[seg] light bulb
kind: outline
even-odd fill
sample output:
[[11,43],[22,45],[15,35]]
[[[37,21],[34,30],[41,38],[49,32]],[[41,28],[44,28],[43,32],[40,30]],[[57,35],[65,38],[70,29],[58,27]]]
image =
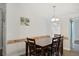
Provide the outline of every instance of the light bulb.
[[56,17],[56,21],[59,21],[61,19],[57,18]]
[[51,21],[53,22],[61,20],[58,18],[52,18]]
[[53,22],[57,19],[54,18],[52,18],[51,21]]

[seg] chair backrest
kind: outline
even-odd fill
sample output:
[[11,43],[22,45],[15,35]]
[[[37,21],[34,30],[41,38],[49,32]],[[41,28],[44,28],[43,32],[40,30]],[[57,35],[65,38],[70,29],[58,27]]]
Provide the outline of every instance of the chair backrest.
[[36,44],[35,43],[35,39],[29,38],[27,38],[27,42],[32,43]]
[[29,38],[27,38],[27,40],[30,52],[31,52],[31,51],[36,49],[36,44],[35,39]]
[[63,37],[65,36],[61,36],[60,41],[60,46],[64,47],[63,46]]
[[63,44],[63,36],[60,35],[62,34],[54,34],[54,37],[60,37],[60,46],[64,45]]
[[54,37],[52,40],[52,48],[56,48],[56,50],[59,50],[60,42],[60,38],[62,37]]
[[61,34],[54,34],[54,37],[61,37]]

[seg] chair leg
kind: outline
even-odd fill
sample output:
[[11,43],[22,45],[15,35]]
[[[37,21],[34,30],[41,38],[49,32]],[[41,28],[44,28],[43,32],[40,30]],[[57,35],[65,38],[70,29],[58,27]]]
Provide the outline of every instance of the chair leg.
[[26,41],[26,56],[28,56],[28,43]]

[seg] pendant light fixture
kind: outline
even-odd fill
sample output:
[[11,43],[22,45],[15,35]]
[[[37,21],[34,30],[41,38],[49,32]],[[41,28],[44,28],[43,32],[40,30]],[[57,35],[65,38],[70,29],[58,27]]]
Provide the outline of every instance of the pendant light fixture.
[[53,22],[58,22],[59,20],[60,19],[56,17],[55,14],[55,10],[56,6],[53,6],[53,18],[50,20]]

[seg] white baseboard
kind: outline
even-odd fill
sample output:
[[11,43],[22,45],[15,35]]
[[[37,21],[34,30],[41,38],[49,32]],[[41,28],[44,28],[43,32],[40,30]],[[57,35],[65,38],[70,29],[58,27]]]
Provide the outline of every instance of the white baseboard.
[[69,48],[62,48],[65,50],[70,50],[68,51],[72,50]]

